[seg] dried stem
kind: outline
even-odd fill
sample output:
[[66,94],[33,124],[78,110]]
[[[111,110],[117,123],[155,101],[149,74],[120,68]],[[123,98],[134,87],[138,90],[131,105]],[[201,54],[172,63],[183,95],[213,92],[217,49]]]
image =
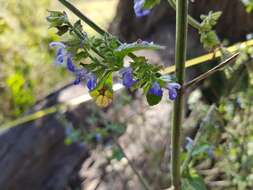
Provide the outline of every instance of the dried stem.
[[134,164],[132,162],[128,157],[125,152],[122,146],[121,146],[116,138],[114,138],[114,142],[123,154],[124,156],[127,160],[129,165],[133,171],[136,175],[143,186],[145,190],[151,190],[147,182],[138,171]]

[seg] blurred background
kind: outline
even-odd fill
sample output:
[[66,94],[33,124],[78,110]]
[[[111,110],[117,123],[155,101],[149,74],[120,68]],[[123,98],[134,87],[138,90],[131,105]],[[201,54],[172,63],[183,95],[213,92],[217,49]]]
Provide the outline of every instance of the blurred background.
[[[0,0],[0,124],[5,124],[40,110],[44,110],[60,103],[72,101],[72,104],[44,117],[39,117],[28,122],[17,122],[8,129],[0,128],[0,190],[38,190],[75,190],[79,189],[92,190],[142,190],[143,186],[129,163],[131,161],[146,180],[152,190],[168,189],[170,185],[170,121],[172,105],[166,98],[157,106],[149,107],[140,92],[118,91],[112,106],[102,110],[91,102],[84,102],[87,91],[83,85],[72,86],[73,77],[64,70],[54,65],[54,51],[47,46],[50,42],[60,40],[53,29],[49,29],[46,20],[47,10],[65,10],[74,22],[77,18],[57,1],[43,0],[38,1],[28,0]],[[253,97],[253,84],[252,47],[241,46],[238,44],[237,48],[241,53],[235,64],[216,74],[188,91],[186,97],[186,118],[182,140],[183,151],[182,160],[187,152],[187,137],[194,138],[199,128],[205,125],[205,130],[199,140],[189,167],[206,185],[206,189],[253,190],[253,111],[252,107]],[[132,0],[93,0],[87,1],[75,0],[71,2],[93,21],[119,38],[122,42],[131,42],[141,39],[151,41],[166,46],[166,50],[156,52],[150,51],[141,51],[136,54],[147,56],[153,64],[161,64],[165,67],[174,64],[175,30],[175,12],[165,0],[153,9],[149,17],[135,18]],[[191,16],[200,21],[200,14],[207,14],[211,10],[224,12],[215,29],[225,47],[251,39],[253,31],[253,2],[249,0],[205,0],[199,1],[189,2]],[[188,59],[207,53],[200,43],[198,31],[189,26],[188,39]],[[222,60],[218,59],[187,69],[187,81],[217,65]],[[90,36],[98,34],[83,22],[84,29]],[[217,108],[210,113],[210,107],[215,104]]]

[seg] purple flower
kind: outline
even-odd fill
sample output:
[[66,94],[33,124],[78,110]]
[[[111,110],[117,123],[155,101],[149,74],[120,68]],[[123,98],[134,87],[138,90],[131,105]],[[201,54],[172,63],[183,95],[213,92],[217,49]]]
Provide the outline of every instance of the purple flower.
[[52,42],[48,45],[52,48],[57,48],[55,62],[56,65],[64,65],[65,63],[65,59],[67,55],[67,52],[65,51],[66,45],[61,42]]
[[87,75],[87,86],[89,90],[93,90],[96,86],[96,82],[97,80],[96,75],[95,75],[92,73],[91,73]]
[[148,93],[158,96],[162,96],[163,94],[163,92],[158,82],[154,81],[156,82],[153,82],[152,86],[149,90]]
[[177,83],[168,83],[166,87],[168,89],[169,93],[169,99],[171,100],[175,100],[177,96],[177,89],[178,91],[181,87],[181,85]]
[[80,69],[75,69],[74,73],[75,73],[76,78],[74,82],[75,85],[80,84],[80,83],[82,80],[86,80],[88,73],[89,72],[85,69],[84,68]]
[[56,47],[59,48],[66,48],[65,44],[64,44],[61,42],[52,42],[48,45],[52,48]]
[[133,71],[131,67],[126,67],[122,69],[119,71],[119,72],[121,76],[123,81],[123,85],[128,88],[129,88],[137,81],[133,79]]
[[67,58],[67,67],[69,71],[74,72],[75,72],[76,69],[74,64],[73,63],[72,59],[70,55],[68,55]]
[[143,8],[145,1],[146,0],[134,0],[134,10],[137,17],[142,17],[148,15],[151,11],[148,9],[143,9]]

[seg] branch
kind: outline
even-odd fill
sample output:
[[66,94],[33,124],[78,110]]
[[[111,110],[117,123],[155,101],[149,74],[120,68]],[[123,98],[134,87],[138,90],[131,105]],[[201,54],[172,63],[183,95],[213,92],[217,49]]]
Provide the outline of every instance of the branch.
[[145,189],[146,190],[151,190],[147,182],[141,175],[136,168],[130,159],[129,159],[124,150],[119,143],[115,137],[113,138],[114,142],[123,154],[124,156],[127,160],[129,165],[138,178],[141,183]]
[[[95,23],[85,15],[76,8],[76,7],[66,0],[59,0],[59,2],[63,4],[66,7],[79,18],[83,21],[98,33],[101,35],[111,35],[109,36],[113,35],[109,33],[104,30]],[[129,55],[128,56],[133,59],[136,58],[136,55],[132,54],[134,53],[129,53]],[[121,45],[122,44],[118,39],[117,41],[118,45]]]
[[202,82],[200,81],[204,80],[217,72],[221,70],[227,65],[235,61],[236,58],[238,57],[239,53],[237,53],[235,54],[229,58],[218,65],[211,69],[205,73],[197,77],[185,84],[184,84],[183,88],[186,89],[192,86],[197,83]]
[[[201,26],[199,22],[195,19],[189,15],[187,15],[187,19],[189,24],[194,28],[198,30],[200,30]],[[176,5],[175,0],[168,0],[168,2],[173,9],[176,10]]]

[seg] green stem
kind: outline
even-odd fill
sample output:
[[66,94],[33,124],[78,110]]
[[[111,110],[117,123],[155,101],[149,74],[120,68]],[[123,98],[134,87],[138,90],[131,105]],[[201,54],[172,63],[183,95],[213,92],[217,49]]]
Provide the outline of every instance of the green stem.
[[[198,30],[202,29],[201,28],[201,24],[195,19],[189,15],[187,16],[188,22],[193,28],[194,28]],[[176,10],[176,5],[175,0],[168,0],[168,2],[173,9]]]
[[[111,35],[111,34],[107,32],[100,27],[90,19],[86,16],[73,5],[66,0],[59,0],[60,4],[61,3],[66,7],[78,17],[84,22],[88,25],[98,33],[101,35]],[[135,57],[137,56],[132,53],[131,52],[128,56],[133,59],[137,58]],[[121,45],[122,44],[118,39],[117,41],[118,45]]]
[[[183,86],[184,83],[185,73],[186,47],[187,41],[187,18],[188,0],[177,0],[176,9],[176,55],[175,59],[176,67],[176,75],[179,85]],[[172,159],[171,163],[172,179],[172,183],[175,189],[176,190],[180,190],[180,136],[181,132],[180,132],[182,124],[183,119],[184,107],[184,96],[183,87],[179,91],[177,99],[175,101],[174,105],[172,133]]]

